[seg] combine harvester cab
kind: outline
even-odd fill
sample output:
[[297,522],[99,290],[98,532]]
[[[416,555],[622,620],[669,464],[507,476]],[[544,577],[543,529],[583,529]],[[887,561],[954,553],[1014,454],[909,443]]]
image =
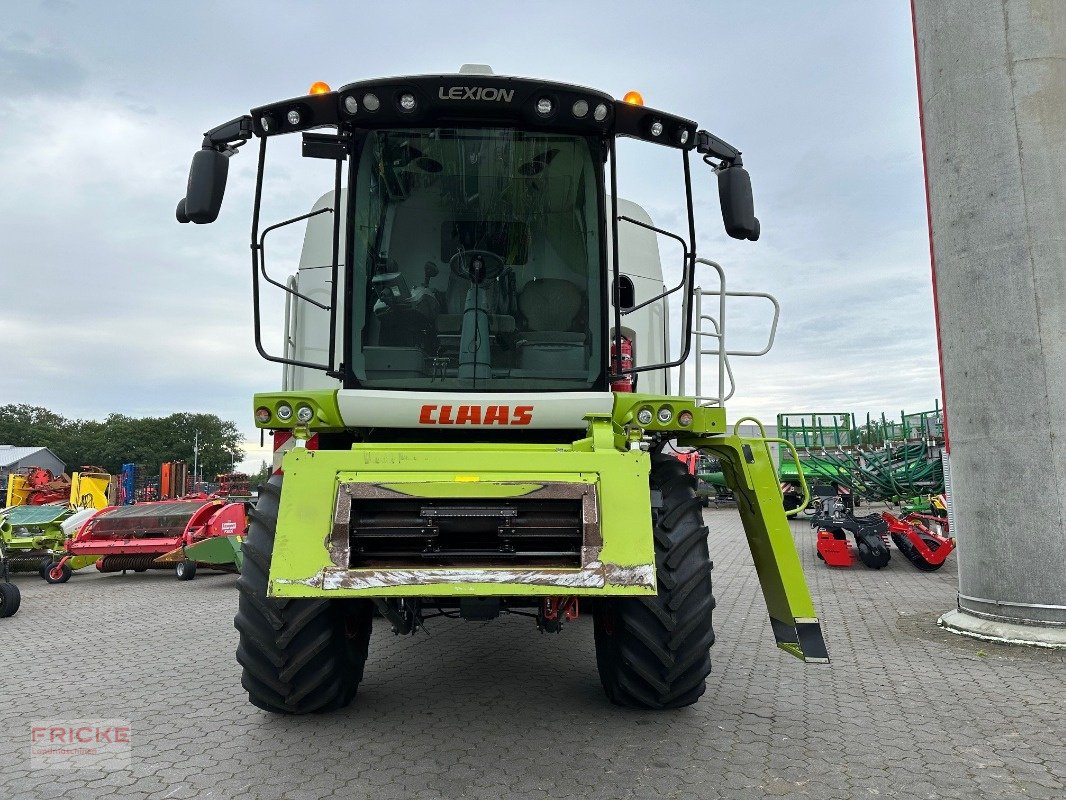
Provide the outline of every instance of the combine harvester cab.
[[[737,502],[779,648],[809,662],[829,658],[788,524],[767,436],[742,436],[725,422],[731,355],[762,355],[773,343],[779,306],[769,294],[727,291],[723,268],[697,255],[693,163],[719,197],[725,230],[734,239],[756,241],[761,230],[740,151],[687,119],[648,107],[634,91],[621,100],[582,86],[504,76],[474,65],[458,73],[363,80],[336,90],[317,82],[306,95],[263,106],[205,133],[176,213],[179,223],[213,223],[221,210],[229,159],[254,138],[259,152],[251,241],[255,342],[261,356],[284,366],[282,390],[254,397],[255,424],[284,444],[277,474],[262,488],[246,541],[237,618],[244,685],[253,704],[276,713],[306,713],[341,708],[352,699],[363,673],[375,609],[397,634],[415,633],[433,616],[484,620],[512,612],[535,618],[540,631],[557,631],[576,616],[591,612],[601,684],[611,702],[659,710],[690,705],[704,693],[714,635],[710,553],[694,477],[668,448],[693,448],[716,458]],[[646,155],[658,152],[681,187],[684,225],[678,233],[658,228],[641,206],[617,197],[620,140]],[[330,177],[308,195],[309,212],[260,228],[267,152],[287,140]],[[769,342],[759,351],[729,351],[724,338],[726,299],[756,297],[774,307]],[[284,350],[278,355],[262,345],[260,287],[268,283],[287,294]],[[267,242],[291,223],[305,230],[298,274],[287,278],[267,272]],[[702,358],[716,356],[718,390],[703,394]],[[659,243],[681,254],[668,272],[660,265]],[[690,393],[684,370],[686,364],[697,373]]]
[[106,507],[87,520],[67,546],[68,558],[94,557],[97,569],[102,572],[132,571],[141,572],[151,569],[173,569],[179,580],[190,580],[195,576],[197,565],[234,572],[238,564],[233,554],[247,526],[244,503],[225,503],[220,500],[178,500]]

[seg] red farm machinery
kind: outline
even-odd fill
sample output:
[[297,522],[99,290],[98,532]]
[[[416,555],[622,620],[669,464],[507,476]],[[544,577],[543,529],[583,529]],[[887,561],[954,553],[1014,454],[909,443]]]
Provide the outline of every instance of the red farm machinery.
[[[853,565],[856,555],[868,568],[881,569],[890,561],[890,540],[915,567],[924,572],[932,572],[941,568],[955,546],[955,540],[940,532],[947,523],[945,518],[912,512],[901,518],[887,511],[856,517],[851,509],[834,497],[820,503],[820,509],[811,522],[812,527],[817,528],[816,550],[819,558],[832,567],[845,567]],[[855,541],[854,548],[848,540],[849,532]]]
[[101,572],[133,571],[142,572],[151,569],[173,569],[178,580],[192,580],[198,566],[227,571],[240,571],[240,545],[246,526],[245,504],[241,502],[228,503],[219,499],[176,499],[162,501],[110,507],[100,510],[85,523],[75,537],[67,543],[67,554],[63,560],[86,556],[97,556],[96,567]]

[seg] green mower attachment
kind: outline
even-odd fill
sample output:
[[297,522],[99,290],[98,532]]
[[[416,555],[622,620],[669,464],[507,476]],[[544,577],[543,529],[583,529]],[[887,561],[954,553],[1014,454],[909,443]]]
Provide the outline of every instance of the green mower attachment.
[[191,545],[180,547],[158,557],[155,561],[160,564],[176,564],[183,561],[195,562],[199,566],[226,571],[240,572],[244,560],[241,546],[244,536],[234,535],[211,537],[198,541]]

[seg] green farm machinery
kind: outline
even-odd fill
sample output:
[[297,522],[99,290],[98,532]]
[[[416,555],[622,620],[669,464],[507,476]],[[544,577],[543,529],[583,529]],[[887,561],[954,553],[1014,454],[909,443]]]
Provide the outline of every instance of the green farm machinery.
[[898,420],[868,415],[865,424],[856,425],[855,416],[848,412],[793,412],[778,415],[778,435],[795,446],[800,464],[789,450],[782,449],[779,458],[779,471],[787,506],[791,500],[793,508],[798,501],[797,473],[800,468],[812,486],[813,496],[842,496],[848,506],[859,505],[862,501],[912,503],[944,492],[942,456],[944,442],[942,412],[937,405],[933,410],[911,414],[901,412]]
[[37,506],[27,505],[17,506],[0,511],[0,537],[7,553],[10,568],[12,572],[37,572],[41,578],[50,583],[63,583],[69,580],[73,571],[92,564],[94,560],[85,558],[64,559],[66,540],[76,532],[80,524],[96,513],[96,509],[76,509],[65,505],[51,504]]
[[0,535],[8,555],[10,569],[14,572],[37,572],[48,582],[62,582],[70,578],[71,568],[67,568],[62,576],[50,577],[53,563],[59,561],[64,551],[65,534],[61,523],[73,513],[66,505],[21,505],[6,510],[0,518]]
[[[726,422],[722,389],[713,404],[680,391],[674,376],[693,348],[696,273],[715,276],[722,304],[727,295],[722,267],[697,255],[693,172],[710,166],[728,235],[739,240],[759,239],[750,182],[739,151],[687,119],[645,106],[635,91],[622,100],[583,86],[498,75],[470,64],[458,73],[361,80],[336,90],[317,82],[306,95],[263,105],[205,133],[176,212],[179,223],[211,223],[220,213],[230,158],[255,139],[258,158],[251,238],[254,341],[262,357],[284,365],[281,389],[254,396],[255,425],[274,434],[278,470],[261,489],[245,541],[236,620],[243,685],[254,705],[274,713],[304,713],[334,710],[351,702],[364,672],[375,616],[397,634],[416,634],[432,618],[487,620],[511,613],[533,618],[539,631],[555,633],[580,615],[591,614],[599,677],[610,701],[654,710],[691,705],[704,693],[714,638],[710,554],[694,476],[666,450],[672,443],[714,456],[738,504],[779,648],[808,662],[829,660],[786,517],[767,436],[744,436]],[[616,196],[619,138],[676,159],[685,224],[678,233],[658,228],[641,206]],[[285,147],[297,143],[313,192],[309,212],[261,228],[261,210],[277,183],[264,180],[268,152]],[[287,278],[267,273],[266,248],[275,232],[297,222],[304,233],[299,268]],[[260,289],[268,283],[286,294],[283,352],[273,352],[262,341]],[[664,278],[657,236],[680,248],[679,281]],[[723,315],[716,341],[725,357]]]

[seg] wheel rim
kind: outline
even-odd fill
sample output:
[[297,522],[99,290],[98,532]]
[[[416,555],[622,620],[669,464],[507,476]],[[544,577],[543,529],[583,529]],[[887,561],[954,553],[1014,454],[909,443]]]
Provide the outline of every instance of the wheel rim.
[[63,571],[61,567],[57,566],[50,569],[49,575],[52,579],[57,581],[61,579],[63,575]]

